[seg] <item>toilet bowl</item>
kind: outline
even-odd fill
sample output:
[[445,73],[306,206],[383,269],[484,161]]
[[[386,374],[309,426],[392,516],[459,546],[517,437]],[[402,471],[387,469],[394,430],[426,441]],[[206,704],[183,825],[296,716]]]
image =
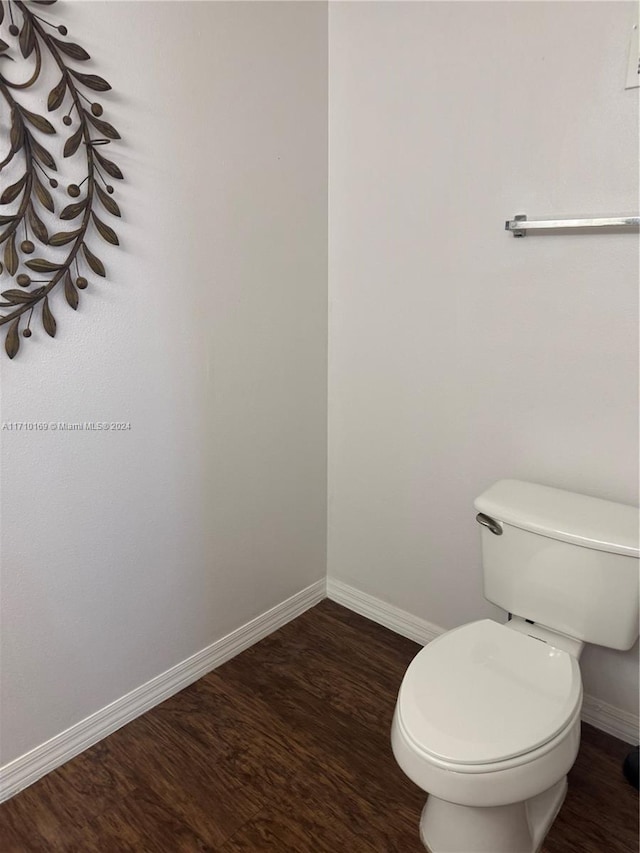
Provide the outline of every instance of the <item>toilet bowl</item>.
[[582,687],[578,662],[571,653],[491,620],[481,620],[446,632],[423,649],[410,664],[401,686],[392,725],[392,750],[404,773],[429,795],[421,820],[421,837],[427,849],[434,853],[535,853],[561,805],[566,791],[566,775],[574,762],[579,748]]

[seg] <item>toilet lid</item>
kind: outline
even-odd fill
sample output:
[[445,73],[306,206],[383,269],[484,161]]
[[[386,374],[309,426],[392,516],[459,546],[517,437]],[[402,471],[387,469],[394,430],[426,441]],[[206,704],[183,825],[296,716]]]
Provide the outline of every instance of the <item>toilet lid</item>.
[[578,662],[566,652],[490,620],[483,620],[446,632],[426,646],[411,663],[402,682],[398,699],[398,712],[405,732],[418,750],[450,763],[479,764],[506,760],[529,752],[549,741],[565,727],[575,712],[583,696]]

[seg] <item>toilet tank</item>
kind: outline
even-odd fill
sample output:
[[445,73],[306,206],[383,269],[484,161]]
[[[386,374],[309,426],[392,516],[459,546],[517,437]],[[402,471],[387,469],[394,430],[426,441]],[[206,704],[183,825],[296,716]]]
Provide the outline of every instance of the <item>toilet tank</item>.
[[637,508],[540,485],[516,480],[500,480],[477,498],[474,505],[484,522],[498,522],[493,528],[481,526],[481,535],[485,597],[509,612],[585,642],[622,650],[631,648],[639,635],[639,517]]

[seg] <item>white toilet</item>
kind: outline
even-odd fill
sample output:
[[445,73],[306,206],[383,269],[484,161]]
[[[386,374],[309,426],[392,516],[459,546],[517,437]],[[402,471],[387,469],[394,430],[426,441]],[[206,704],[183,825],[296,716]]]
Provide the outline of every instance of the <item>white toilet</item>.
[[630,649],[638,637],[639,602],[638,547],[638,511],[632,507],[525,482],[504,479],[491,487],[475,501],[481,532],[485,597],[511,614],[505,625],[485,619],[450,630],[427,645],[410,664],[400,688],[392,728],[392,749],[403,772],[428,794],[419,829],[423,843],[431,853],[537,853],[563,801],[567,786],[566,775],[574,762],[579,748],[582,689],[578,660],[585,642],[622,650]]

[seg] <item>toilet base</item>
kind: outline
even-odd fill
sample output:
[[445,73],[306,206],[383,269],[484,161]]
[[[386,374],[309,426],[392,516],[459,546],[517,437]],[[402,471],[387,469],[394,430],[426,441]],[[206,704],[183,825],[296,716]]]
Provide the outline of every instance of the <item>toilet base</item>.
[[486,807],[471,807],[448,802],[430,795],[423,810],[420,826],[421,839],[429,853],[538,853],[547,834],[564,800],[567,789],[567,780],[564,776],[560,781],[546,791],[526,801],[502,806]]

